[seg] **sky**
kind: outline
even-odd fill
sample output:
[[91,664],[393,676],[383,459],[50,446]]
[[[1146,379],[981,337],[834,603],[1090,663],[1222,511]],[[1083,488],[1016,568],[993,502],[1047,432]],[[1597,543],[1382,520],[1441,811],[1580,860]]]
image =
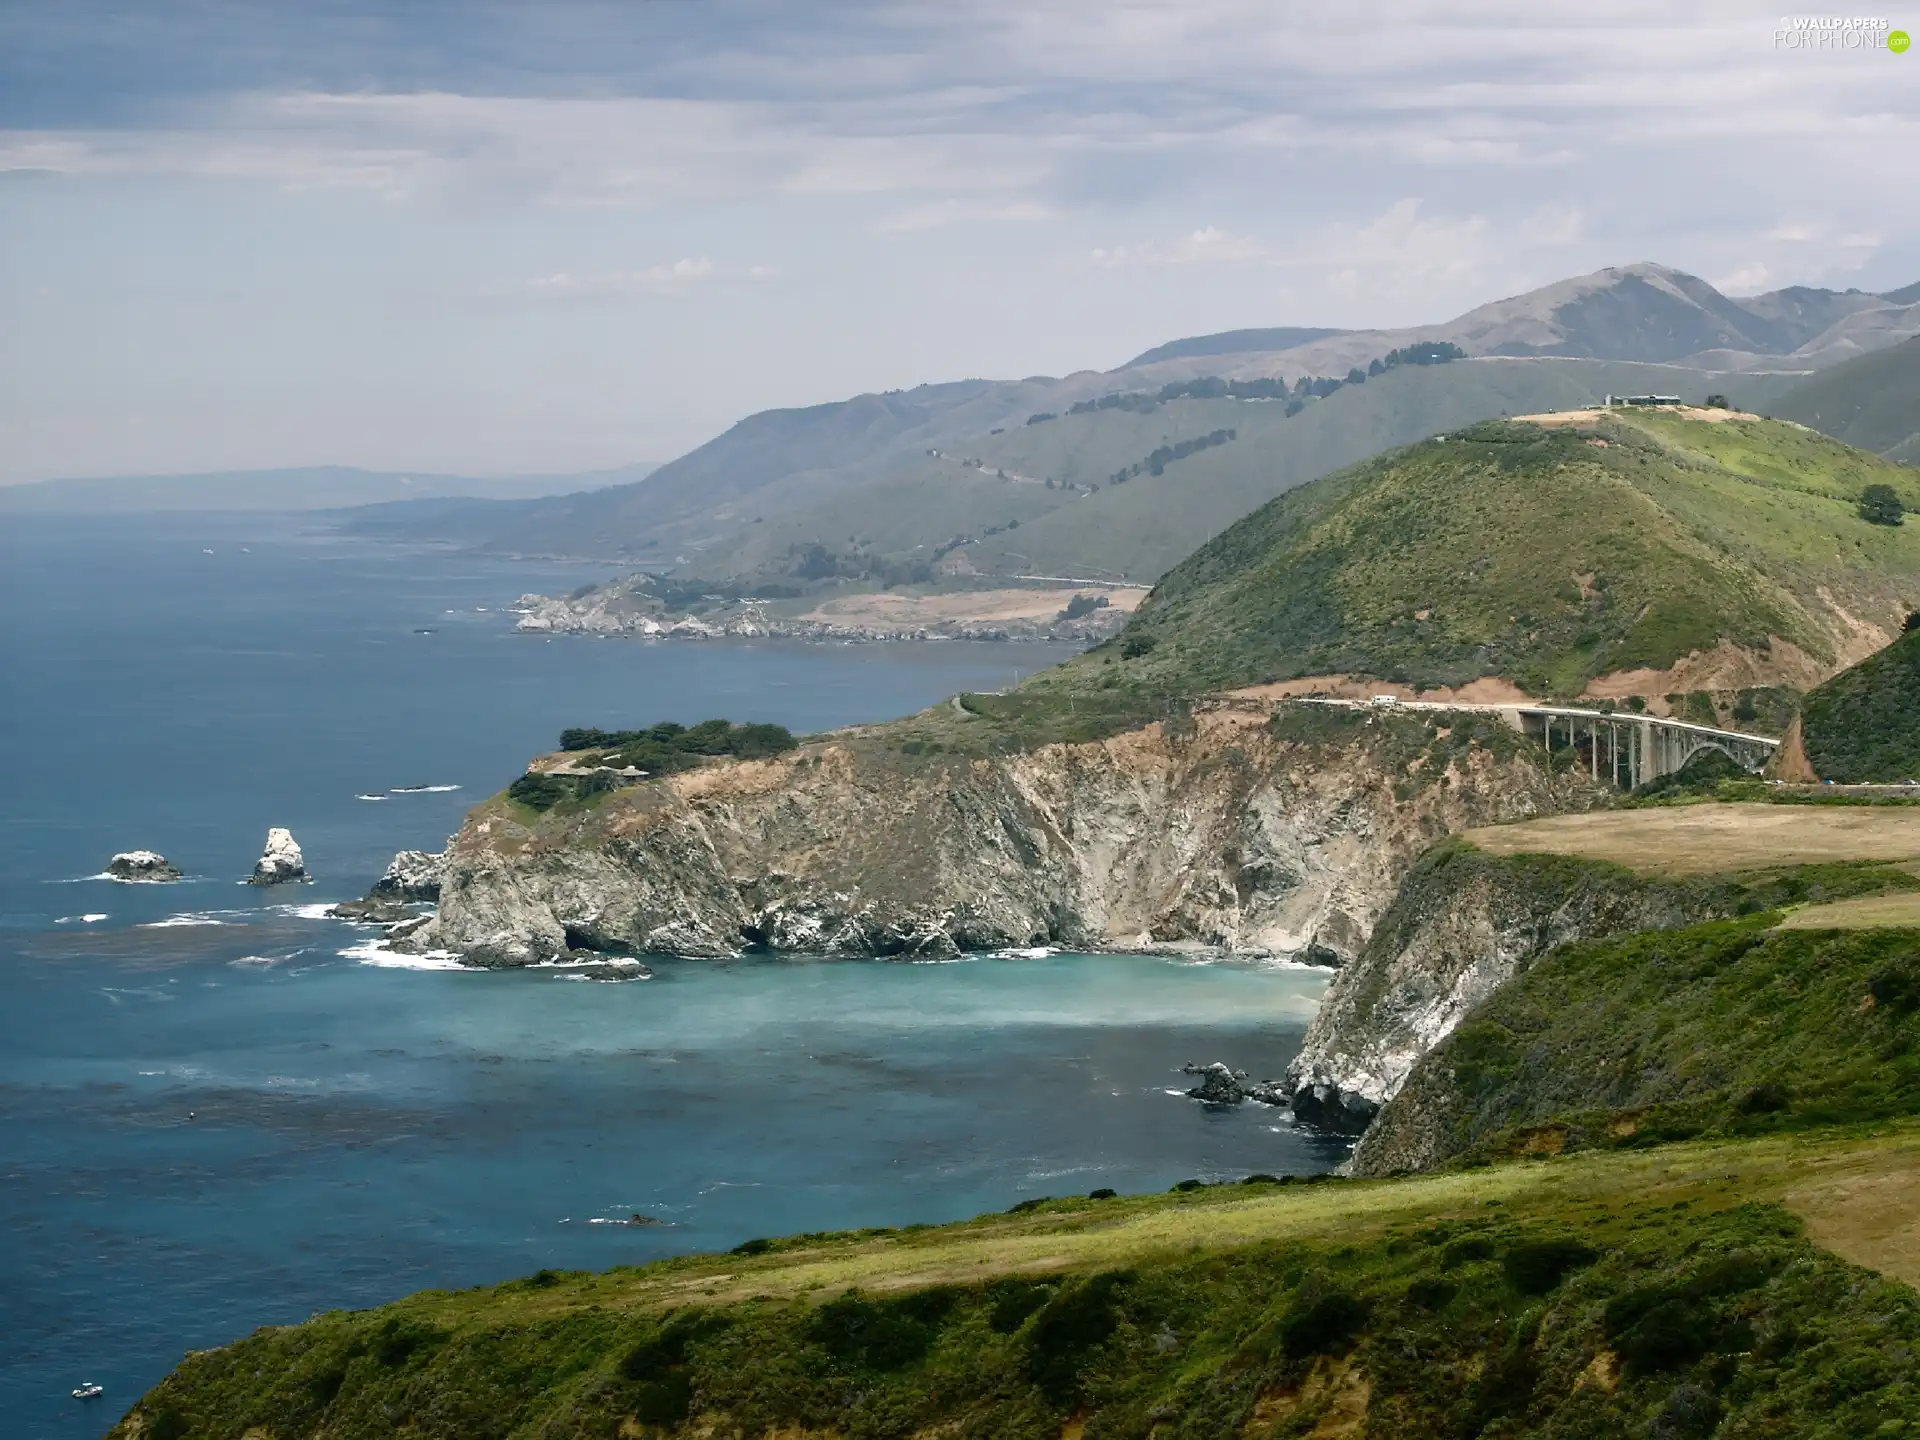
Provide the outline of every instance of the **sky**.
[[[0,0],[0,480],[330,464],[482,474],[569,472],[674,458],[750,412],[935,381],[1103,370],[1175,336],[1263,325],[1399,326],[1440,321],[1485,301],[1612,264],[1658,260],[1743,294],[1796,283],[1885,290],[1920,280],[1920,52],[1783,47],[1781,14],[1747,2],[1297,5],[1281,0],[956,0],[757,3],[753,0],[413,0],[376,4],[328,0]],[[1920,33],[1920,0],[1901,0],[1890,22]]]

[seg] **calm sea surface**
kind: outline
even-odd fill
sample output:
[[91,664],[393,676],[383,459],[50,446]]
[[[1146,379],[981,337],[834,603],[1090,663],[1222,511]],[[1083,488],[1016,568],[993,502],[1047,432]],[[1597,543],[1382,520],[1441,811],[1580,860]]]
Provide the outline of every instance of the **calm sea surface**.
[[[578,567],[499,564],[344,541],[278,517],[143,517],[137,521],[8,520],[0,537],[0,1070],[0,1435],[97,1437],[185,1352],[324,1309],[553,1268],[623,1264],[782,1232],[961,1218],[1041,1194],[1161,1188],[1181,1178],[1324,1170],[1345,1147],[1292,1130],[1266,1107],[1213,1113],[1178,1096],[1182,1060],[1222,1058],[1267,1077],[1291,1058],[1325,980],[1314,972],[1130,957],[979,958],[948,964],[664,960],[652,981],[605,985],[560,972],[452,973],[383,968],[343,953],[364,936],[316,912],[364,890],[398,847],[438,848],[468,806],[501,786],[565,724],[629,725],[723,715],[812,729],[905,713],[962,688],[993,688],[1066,652],[1031,646],[690,645],[513,636],[503,607],[524,590],[558,591],[607,573]],[[317,883],[265,893],[239,885],[271,824],[292,828]],[[112,852],[159,848],[191,877],[175,887],[126,886],[95,878]],[[108,1387],[92,1406],[67,1398],[83,1379]],[[637,1211],[667,1223],[646,1229],[607,1224]]]

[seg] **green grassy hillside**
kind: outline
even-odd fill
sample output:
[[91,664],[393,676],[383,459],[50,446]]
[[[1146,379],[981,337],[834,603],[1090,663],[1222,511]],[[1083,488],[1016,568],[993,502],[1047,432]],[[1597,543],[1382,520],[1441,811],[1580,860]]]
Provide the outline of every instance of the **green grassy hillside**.
[[[1652,1144],[1706,1134],[1732,1136],[1905,1117],[1920,1108],[1920,931],[1898,928],[1777,928],[1777,912],[1671,931],[1639,933],[1563,947],[1539,959],[1486,1001],[1416,1067],[1363,1146],[1362,1164],[1370,1170],[1518,1153]],[[1821,893],[1837,898],[1859,893],[1911,893],[1919,883],[1904,869],[1826,866]]]
[[1898,782],[1920,777],[1920,625],[1915,625],[1888,647],[1815,689],[1807,696],[1802,709],[1802,745],[1819,777],[1840,782]]
[[1796,385],[1774,402],[1769,413],[1816,428],[1855,445],[1910,464],[1920,464],[1920,337],[1825,370]]
[[[954,556],[982,575],[1043,574],[1151,580],[1258,506],[1303,483],[1390,447],[1483,419],[1585,405],[1610,392],[1672,391],[1697,400],[1716,389],[1757,410],[1793,381],[1790,377],[1713,375],[1680,367],[1566,359],[1503,359],[1401,367],[1317,401],[1289,418],[1284,402],[1180,399],[1140,411],[1114,408],[1053,419],[938,445],[944,459],[920,453],[824,501],[783,511],[738,510],[678,551],[685,572],[721,578],[780,575],[807,546],[877,557],[926,556],[960,538],[967,542]],[[1163,445],[1232,428],[1237,439],[1117,485],[1110,477]]]
[[[376,1311],[329,1314],[191,1356],[113,1432],[114,1440],[533,1440],[748,1436],[816,1440],[1300,1437],[1833,1437],[1905,1433],[1920,1420],[1911,1356],[1920,1349],[1920,1295],[1817,1246],[1783,1197],[1783,1173],[1855,1177],[1913,1165],[1909,1139],[1893,1136],[1867,1151],[1856,1142],[1774,1142],[1589,1157],[1406,1181],[1230,1184],[1162,1196],[1045,1202],[954,1226],[807,1236],[598,1275],[544,1273],[491,1289],[426,1293]],[[1794,1194],[1820,1235],[1834,1227],[1824,1210]]]
[[1429,687],[1505,675],[1535,693],[1577,694],[1593,677],[1643,667],[1659,669],[1725,640],[1765,660],[1775,639],[1799,648],[1802,668],[1834,668],[1855,619],[1896,626],[1909,594],[1920,593],[1920,526],[1876,526],[1861,519],[1856,498],[1868,483],[1889,483],[1911,504],[1920,501],[1920,475],[1796,426],[1638,412],[1567,425],[1488,423],[1400,449],[1293,491],[1247,516],[1167,574],[1120,639],[1032,682],[1038,690],[1130,689],[1150,693],[1185,694],[1313,675],[1347,672]]

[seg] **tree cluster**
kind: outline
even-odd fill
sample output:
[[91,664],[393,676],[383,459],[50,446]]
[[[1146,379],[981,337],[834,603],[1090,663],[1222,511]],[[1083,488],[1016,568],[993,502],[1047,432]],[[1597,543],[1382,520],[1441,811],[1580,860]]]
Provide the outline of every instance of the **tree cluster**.
[[1158,447],[1142,460],[1113,473],[1109,483],[1120,484],[1144,473],[1160,477],[1167,465],[1213,447],[1229,443],[1238,437],[1235,429],[1219,429],[1202,436]]
[[1906,508],[1896,491],[1889,484],[1877,483],[1866,487],[1861,496],[1858,508],[1859,517],[1871,524],[1889,526],[1901,526]]

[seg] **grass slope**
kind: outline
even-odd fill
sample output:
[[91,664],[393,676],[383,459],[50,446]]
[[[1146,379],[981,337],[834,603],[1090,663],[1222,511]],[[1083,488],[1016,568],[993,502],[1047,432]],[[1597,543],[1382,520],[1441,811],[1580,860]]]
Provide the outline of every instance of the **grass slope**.
[[1920,463],[1920,337],[1825,370],[1799,383],[1773,403],[1771,414],[1813,427],[1849,443],[1910,464]]
[[[1856,1176],[1912,1176],[1914,1135],[1781,1141],[1582,1157],[1405,1181],[1227,1185],[1165,1196],[1051,1202],[952,1226],[803,1237],[598,1275],[545,1273],[487,1290],[426,1293],[375,1311],[329,1314],[190,1356],[115,1429],[114,1440],[307,1440],[733,1436],[1054,1440],[1058,1437],[1503,1436],[1850,1436],[1895,1433],[1920,1420],[1911,1356],[1920,1348],[1920,1295],[1814,1245],[1783,1194],[1843,1236],[1857,1230],[1831,1188]],[[1790,1177],[1827,1176],[1822,1195],[1791,1194]]]
[[1820,777],[1843,783],[1903,781],[1920,776],[1920,627],[1914,628],[1881,651],[1815,689],[1807,696],[1802,709],[1802,745]]
[[1223,533],[1165,576],[1119,641],[1035,682],[1056,688],[1123,687],[1187,694],[1319,674],[1356,673],[1414,685],[1450,685],[1499,674],[1537,693],[1577,694],[1594,676],[1641,667],[1662,668],[1723,641],[1763,654],[1777,638],[1830,665],[1850,627],[1832,606],[1888,624],[1920,584],[1920,527],[1876,527],[1859,519],[1855,499],[1866,484],[1883,481],[1920,502],[1920,475],[1801,428],[1761,421],[1714,423],[1658,413],[1606,416],[1583,426],[1488,423],[1391,452],[1281,496]]

